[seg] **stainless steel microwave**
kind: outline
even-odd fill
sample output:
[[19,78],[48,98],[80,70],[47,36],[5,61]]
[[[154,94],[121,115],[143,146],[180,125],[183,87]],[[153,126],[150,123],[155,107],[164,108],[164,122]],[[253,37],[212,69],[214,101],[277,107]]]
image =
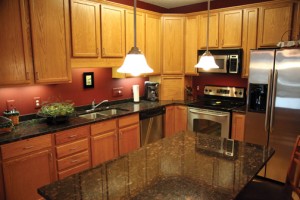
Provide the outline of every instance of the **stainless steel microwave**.
[[[205,70],[201,68],[197,68],[197,72],[200,73],[224,73],[237,74],[241,72],[242,64],[242,57],[243,51],[240,47],[240,49],[215,49],[209,50],[214,57],[217,65],[220,67],[216,69],[213,69]],[[198,59],[200,59],[202,55],[206,50],[198,50]]]

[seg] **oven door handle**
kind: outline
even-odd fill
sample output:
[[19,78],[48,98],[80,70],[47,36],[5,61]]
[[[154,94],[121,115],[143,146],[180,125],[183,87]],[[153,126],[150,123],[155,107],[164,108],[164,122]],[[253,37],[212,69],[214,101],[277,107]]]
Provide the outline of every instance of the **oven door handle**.
[[224,117],[228,117],[228,114],[219,114],[214,112],[206,111],[202,111],[191,109],[190,112],[196,114],[205,114],[213,116]]

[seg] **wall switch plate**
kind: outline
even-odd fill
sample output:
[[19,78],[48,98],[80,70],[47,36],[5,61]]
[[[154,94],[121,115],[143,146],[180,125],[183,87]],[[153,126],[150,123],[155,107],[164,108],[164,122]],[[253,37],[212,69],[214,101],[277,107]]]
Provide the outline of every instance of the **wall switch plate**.
[[117,87],[119,88],[115,88],[111,89],[113,90],[112,93],[113,98],[114,97],[118,97],[123,96],[123,87]]
[[7,110],[10,111],[16,108],[15,105],[15,100],[7,100],[6,102]]
[[41,98],[39,97],[34,97],[34,105],[35,109],[37,109],[41,108]]

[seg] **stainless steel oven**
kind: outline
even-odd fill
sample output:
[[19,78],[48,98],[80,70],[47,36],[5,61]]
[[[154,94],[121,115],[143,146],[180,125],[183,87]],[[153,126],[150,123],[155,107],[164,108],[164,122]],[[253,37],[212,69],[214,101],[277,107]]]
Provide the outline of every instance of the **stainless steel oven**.
[[230,112],[228,112],[213,110],[203,109],[199,108],[189,107],[188,112],[188,130],[204,134],[212,135],[225,138],[229,138],[230,134]]

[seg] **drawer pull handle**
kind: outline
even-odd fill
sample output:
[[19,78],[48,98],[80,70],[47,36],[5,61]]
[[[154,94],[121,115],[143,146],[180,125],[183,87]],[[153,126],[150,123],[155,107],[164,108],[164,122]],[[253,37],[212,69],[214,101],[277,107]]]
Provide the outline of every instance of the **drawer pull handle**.
[[69,151],[73,151],[77,149],[78,148],[70,148]]
[[76,135],[72,135],[68,136],[68,138],[74,138],[78,136]]
[[22,148],[25,150],[31,149],[35,146],[28,146],[26,147]]

